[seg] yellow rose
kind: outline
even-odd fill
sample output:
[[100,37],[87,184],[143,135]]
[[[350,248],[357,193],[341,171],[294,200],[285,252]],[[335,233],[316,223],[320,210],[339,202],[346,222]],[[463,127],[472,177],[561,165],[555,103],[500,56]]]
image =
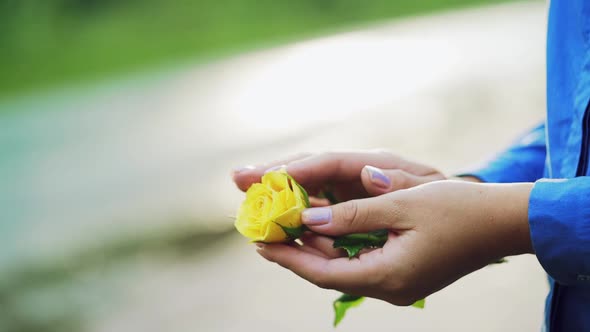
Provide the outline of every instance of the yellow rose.
[[246,198],[240,208],[234,225],[240,233],[254,242],[284,242],[298,237],[303,230],[301,219],[301,212],[309,206],[308,196],[304,189],[298,184],[284,171],[275,171],[264,174],[260,183],[253,184],[246,192]]

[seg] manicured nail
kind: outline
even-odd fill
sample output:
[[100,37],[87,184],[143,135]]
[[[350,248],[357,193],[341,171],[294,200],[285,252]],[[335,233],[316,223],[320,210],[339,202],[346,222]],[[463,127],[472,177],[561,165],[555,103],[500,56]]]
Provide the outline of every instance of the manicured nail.
[[268,169],[264,172],[264,174],[275,171],[280,171],[278,170],[284,169],[288,166],[284,165],[277,165],[279,166],[275,166]]
[[366,166],[364,167],[367,172],[368,172],[370,180],[374,185],[380,188],[385,189],[389,189],[391,185],[391,181],[383,172],[383,171],[378,168],[371,166]]
[[302,212],[302,222],[307,225],[314,226],[324,225],[330,223],[332,219],[332,209],[328,207],[321,207],[317,208],[313,208],[307,209]]

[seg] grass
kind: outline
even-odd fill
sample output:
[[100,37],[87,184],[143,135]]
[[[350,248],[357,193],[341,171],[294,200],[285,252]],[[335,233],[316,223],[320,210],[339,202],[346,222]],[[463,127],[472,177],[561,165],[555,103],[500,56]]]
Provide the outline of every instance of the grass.
[[463,6],[505,2],[509,0],[323,0],[142,0],[5,0],[0,2],[0,98],[72,82],[87,81],[166,65],[180,61],[193,61],[200,58],[229,54],[254,47],[263,43],[273,43],[300,38],[351,25]]

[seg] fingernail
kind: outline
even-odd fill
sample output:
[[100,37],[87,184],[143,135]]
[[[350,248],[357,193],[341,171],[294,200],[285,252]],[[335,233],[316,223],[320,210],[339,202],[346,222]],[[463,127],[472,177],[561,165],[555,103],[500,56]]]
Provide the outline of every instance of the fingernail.
[[232,169],[232,175],[235,175],[242,172],[250,170],[253,170],[257,167],[250,165],[245,165],[247,166],[243,166],[237,167]]
[[383,171],[378,168],[371,166],[366,165],[364,169],[368,172],[370,180],[374,185],[383,189],[389,189],[391,185],[391,181],[383,172]]
[[263,243],[258,242],[256,243],[255,243],[257,247],[261,249],[265,247],[265,244]]
[[321,207],[319,208],[313,208],[307,209],[302,212],[302,222],[307,225],[314,226],[324,225],[330,223],[332,219],[332,212],[331,208],[327,207]]
[[286,167],[286,165],[277,165],[279,166],[275,166],[268,169],[264,172],[264,174],[275,171],[280,171],[278,170],[285,169]]

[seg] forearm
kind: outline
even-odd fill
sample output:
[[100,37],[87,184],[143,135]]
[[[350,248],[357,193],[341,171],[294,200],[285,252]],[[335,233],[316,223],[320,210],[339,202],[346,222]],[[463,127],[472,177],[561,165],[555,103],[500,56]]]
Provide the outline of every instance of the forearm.
[[[406,191],[411,194],[411,205],[402,202],[401,206],[411,214],[409,218],[418,224],[417,228],[426,227],[427,231],[439,235],[431,244],[444,249],[451,256],[456,255],[467,262],[468,269],[481,267],[502,257],[533,252],[530,236],[528,214],[530,193],[533,183],[496,184],[476,183],[465,181],[446,180],[426,184]],[[400,197],[407,194],[402,192]]]
[[454,180],[471,182],[478,183],[482,183],[481,179],[478,178],[474,176],[468,175],[464,176],[454,176],[447,178],[450,180]]

